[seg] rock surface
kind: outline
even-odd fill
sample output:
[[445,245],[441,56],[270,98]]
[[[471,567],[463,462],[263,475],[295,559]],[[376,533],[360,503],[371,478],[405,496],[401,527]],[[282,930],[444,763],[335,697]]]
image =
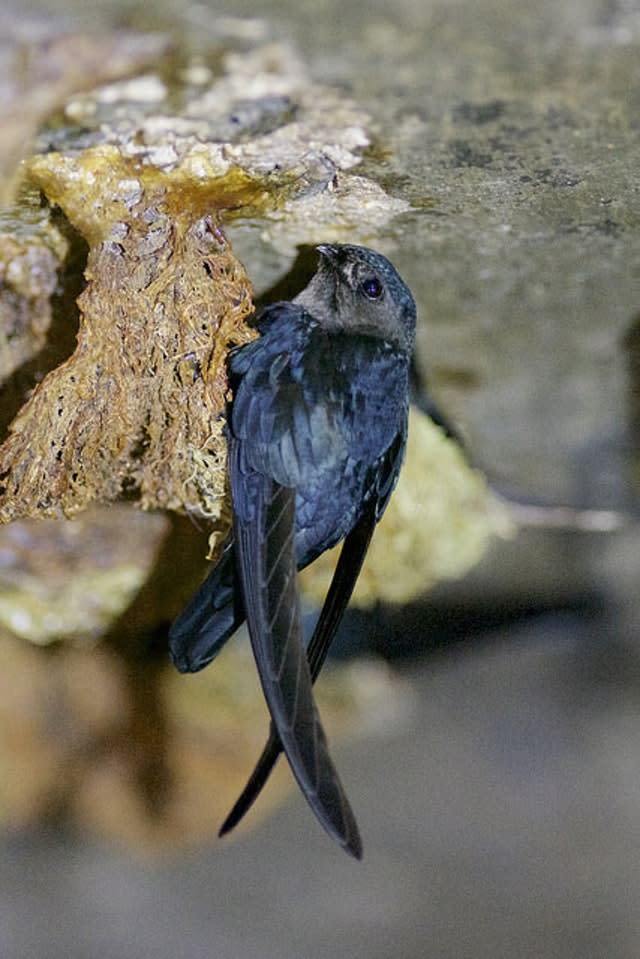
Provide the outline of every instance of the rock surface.
[[[337,223],[334,238],[366,241],[390,254],[416,294],[421,318],[419,354],[438,399],[462,429],[475,458],[498,486],[529,500],[609,511],[615,530],[533,530],[491,552],[490,562],[454,589],[437,590],[431,602],[446,624],[466,607],[465,651],[432,661],[412,675],[418,709],[381,741],[373,731],[349,753],[366,846],[365,866],[357,875],[310,826],[300,803],[245,840],[156,871],[74,840],[5,838],[2,860],[4,939],[8,953],[74,959],[92,950],[134,957],[146,946],[158,957],[299,955],[406,956],[518,956],[524,959],[636,959],[640,949],[638,670],[640,531],[638,527],[638,318],[640,307],[640,215],[637,184],[639,155],[640,13],[634,0],[515,0],[337,3],[233,0],[210,5],[157,2],[146,9],[120,2],[89,11],[79,0],[41,1],[42,12],[58,10],[77,26],[104,29],[128,19],[143,30],[165,30],[210,79],[230,54],[249,64],[256,48],[289,49],[317,89],[334,90],[334,103],[370,141],[358,140],[363,162],[344,171],[348,184],[361,177],[373,197],[398,201],[368,223],[340,197],[312,191],[297,198],[313,215],[299,218],[287,205],[237,218],[228,232],[260,295],[272,288],[294,260],[293,244],[325,239],[329,223]],[[287,115],[282,90],[257,114],[242,106],[239,141]],[[487,628],[488,647],[479,647],[479,615],[535,618],[514,628]],[[399,621],[388,645],[407,640],[407,621]],[[415,628],[410,640],[429,645],[424,626]],[[208,103],[209,122],[230,123]]]

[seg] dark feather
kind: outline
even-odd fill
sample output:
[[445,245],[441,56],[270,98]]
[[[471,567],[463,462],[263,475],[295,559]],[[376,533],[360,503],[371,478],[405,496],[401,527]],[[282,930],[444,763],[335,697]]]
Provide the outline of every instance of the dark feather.
[[[254,653],[272,719],[270,739],[245,790],[222,828],[227,832],[252,804],[282,748],[306,797],[323,826],[353,855],[359,856],[361,848],[356,823],[331,760],[311,691],[356,582],[372,532],[397,481],[406,439],[410,360],[415,332],[415,305],[410,292],[387,259],[374,251],[350,245],[324,245],[319,270],[294,301],[272,304],[256,319],[260,338],[231,352],[228,372],[233,395],[228,418],[234,533],[220,561],[170,632],[171,654],[179,670],[197,670],[210,661],[246,614]],[[296,578],[297,571],[343,539],[345,544],[307,654],[303,642]]]
[[230,636],[237,630],[244,620],[244,609],[237,600],[235,558],[232,540],[229,539],[220,558],[180,615],[172,625],[169,632],[169,648],[171,659],[178,670],[183,673],[199,671],[212,661]]
[[[262,474],[253,474],[249,482],[254,497],[251,510],[235,510],[234,531],[241,583],[250,637],[263,689],[273,722],[295,777],[310,806],[325,829],[346,849],[357,857],[361,854],[361,843],[355,819],[329,754],[326,739],[312,695],[312,682],[303,642],[297,587],[297,568],[294,548],[295,490],[281,486]],[[244,508],[248,477],[241,467],[238,442],[232,439],[230,447],[230,476],[234,506],[238,489]]]
[[[373,500],[356,526],[345,539],[329,590],[307,651],[311,682],[316,681],[345,610],[348,604],[362,566],[376,522],[376,504]],[[249,810],[262,790],[283,748],[276,728],[272,722],[268,740],[248,782],[220,829],[219,835],[223,836],[234,828]],[[361,844],[349,848],[358,859],[361,854]]]

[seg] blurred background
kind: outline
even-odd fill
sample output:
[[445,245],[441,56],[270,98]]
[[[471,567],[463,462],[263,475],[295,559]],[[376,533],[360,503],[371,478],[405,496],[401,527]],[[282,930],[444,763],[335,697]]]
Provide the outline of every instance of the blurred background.
[[[443,0],[174,3],[108,2],[93,10],[74,0],[54,0],[0,11],[7,129],[16,130],[25,98],[34,106],[2,173],[8,181],[20,155],[115,140],[142,102],[153,104],[168,143],[195,115],[184,88],[217,90],[207,109],[231,102],[196,139],[232,144],[227,153],[258,174],[282,127],[295,134],[282,148],[297,186],[278,204],[241,206],[224,227],[260,298],[299,285],[308,246],[325,239],[368,243],[389,255],[414,292],[419,312],[417,363],[424,384],[459,433],[473,471],[468,486],[456,451],[437,506],[421,484],[451,455],[449,447],[415,451],[383,551],[387,565],[342,626],[323,699],[335,757],[363,833],[364,861],[352,863],[322,833],[284,770],[237,836],[218,842],[215,831],[258,755],[267,726],[244,639],[199,677],[178,677],[166,664],[166,627],[176,608],[154,602],[181,569],[183,600],[201,573],[206,526],[116,507],[97,513],[83,533],[39,533],[48,523],[6,525],[0,547],[5,611],[18,579],[45,599],[31,636],[12,606],[3,619],[0,760],[0,955],[52,959],[328,956],[557,959],[636,959],[640,951],[640,527],[637,508],[640,477],[640,7],[635,0]],[[87,251],[63,224],[55,224],[74,255],[52,271],[58,312],[78,294]],[[98,613],[79,539],[93,556],[96,531],[115,568]],[[80,585],[71,605],[97,620],[82,642],[53,601],[74,578]],[[49,369],[73,350],[74,329],[61,346],[49,336]],[[116,86],[130,76],[156,77],[135,95]],[[145,552],[131,570],[123,530]],[[74,53],[90,36],[97,50],[82,63]],[[39,593],[47,555],[57,578]],[[137,48],[135,38],[151,32],[154,44]],[[152,567],[155,593],[141,586]],[[117,91],[91,100],[93,87]],[[308,606],[322,589],[309,582]],[[116,35],[132,46],[111,50]]]

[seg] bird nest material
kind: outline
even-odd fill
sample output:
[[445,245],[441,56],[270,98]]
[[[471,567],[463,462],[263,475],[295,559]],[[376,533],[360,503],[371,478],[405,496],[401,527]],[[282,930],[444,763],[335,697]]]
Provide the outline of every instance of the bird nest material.
[[35,157],[29,164],[29,176],[64,213],[89,244],[85,288],[78,302],[80,313],[77,347],[68,360],[45,376],[11,424],[9,436],[0,449],[0,521],[7,522],[20,517],[74,515],[95,501],[113,501],[124,495],[146,509],[159,508],[185,511],[225,525],[225,444],[220,420],[227,388],[225,360],[229,347],[252,336],[244,321],[252,309],[251,286],[242,266],[234,257],[216,221],[217,208],[229,202],[230,180],[212,182],[209,192],[190,187],[189,178],[169,177],[122,155],[114,146],[100,146],[71,157],[52,154]]

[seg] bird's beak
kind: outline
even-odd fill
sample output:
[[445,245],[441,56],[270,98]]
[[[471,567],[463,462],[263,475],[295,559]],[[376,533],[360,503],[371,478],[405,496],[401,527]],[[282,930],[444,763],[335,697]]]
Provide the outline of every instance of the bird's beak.
[[329,244],[321,244],[316,247],[317,251],[333,266],[337,268],[339,255],[339,247]]

